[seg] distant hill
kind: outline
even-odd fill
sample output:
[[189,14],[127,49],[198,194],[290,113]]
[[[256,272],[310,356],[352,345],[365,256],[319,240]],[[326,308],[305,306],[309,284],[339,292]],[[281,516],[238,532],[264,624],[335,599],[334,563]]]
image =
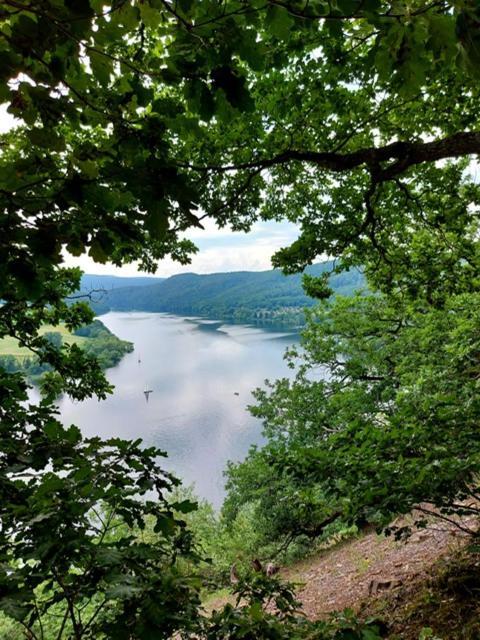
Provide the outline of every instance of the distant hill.
[[151,277],[128,277],[94,274],[83,274],[81,280],[81,291],[88,291],[102,289],[110,290],[116,288],[143,286],[149,286],[161,282],[165,278]]
[[[244,271],[201,275],[192,273],[175,275],[159,282],[139,285],[136,281],[133,285],[122,287],[115,287],[103,294],[101,299],[91,304],[98,315],[110,311],[132,311],[167,312],[182,315],[195,315],[244,321],[260,320],[300,324],[303,317],[302,309],[315,303],[313,299],[306,296],[301,285],[301,274],[285,276],[279,269],[259,272]],[[330,284],[336,293],[350,296],[355,290],[366,286],[363,274],[357,270],[331,276]],[[332,267],[331,261],[314,265],[305,270],[312,275],[320,275]]]

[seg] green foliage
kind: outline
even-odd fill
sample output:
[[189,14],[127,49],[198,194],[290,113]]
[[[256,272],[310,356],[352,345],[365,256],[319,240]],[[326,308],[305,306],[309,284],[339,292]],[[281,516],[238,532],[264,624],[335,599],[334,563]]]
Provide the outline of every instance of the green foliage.
[[57,348],[61,348],[63,340],[62,337],[61,333],[57,332],[47,332],[43,334],[44,339],[52,346]]
[[133,344],[127,341],[121,340],[116,336],[99,320],[94,320],[92,324],[80,328],[75,331],[75,335],[90,338],[82,346],[83,350],[96,358],[102,369],[106,369],[115,365],[120,361],[124,354],[133,351]]
[[347,611],[333,617],[331,621],[311,622],[301,615],[299,604],[294,595],[293,585],[283,584],[274,577],[267,577],[261,573],[250,573],[235,586],[236,606],[227,603],[221,611],[214,611],[207,623],[203,637],[207,640],[234,640],[241,638],[268,640],[293,640],[299,638],[308,638],[312,640],[380,640],[383,636],[382,625],[371,619],[360,625],[353,612]]
[[22,372],[28,379],[28,380],[36,384],[40,382],[43,374],[51,370],[50,365],[40,362],[36,357],[27,357],[20,359],[10,355],[2,355],[0,358],[0,366],[6,373]]
[[[2,418],[2,449],[7,480],[2,483],[2,503],[1,562],[10,569],[2,574],[0,609],[36,634],[46,621],[55,628],[55,635],[76,637],[150,637],[153,632],[165,638],[179,628],[178,615],[185,615],[182,625],[191,623],[197,603],[193,579],[180,575],[173,558],[185,556],[192,557],[191,540],[182,521],[176,518],[163,494],[178,481],[161,471],[154,458],[163,453],[154,449],[141,449],[138,443],[113,439],[104,442],[97,438],[83,439],[77,427],[64,428],[43,403],[36,407],[20,404],[26,400],[25,384],[14,374],[1,377],[4,394],[10,390],[9,401],[2,395],[2,405],[9,410]],[[157,540],[147,545],[136,535],[135,528],[144,529],[146,518],[153,518]],[[111,536],[119,521],[129,526],[121,536]],[[18,401],[11,392],[17,391]]]
[[[432,233],[459,230],[459,216],[468,217],[478,199],[478,187],[464,168],[464,159],[478,152],[478,6],[471,0],[435,2],[392,3],[381,0],[312,3],[304,6],[290,0],[240,3],[230,0],[220,9],[213,0],[172,4],[158,0],[66,3],[48,0],[37,5],[20,6],[8,1],[2,11],[0,97],[22,126],[3,136],[0,193],[5,211],[2,282],[12,278],[27,296],[39,294],[52,266],[62,264],[61,247],[75,255],[87,253],[97,262],[120,264],[137,260],[144,269],[155,270],[157,260],[168,255],[184,263],[195,248],[182,234],[191,227],[202,227],[199,209],[221,226],[247,231],[254,220],[288,218],[302,227],[299,240],[277,254],[276,263],[291,273],[313,262],[318,255],[341,256],[359,265],[373,257],[393,260],[401,233],[416,226]],[[17,242],[7,244],[12,232]]]
[[[336,2],[218,1],[50,0],[27,3],[5,0],[0,9],[0,101],[18,121],[18,128],[0,136],[0,339],[8,335],[35,354],[41,366],[48,366],[40,404],[29,405],[23,376],[0,369],[0,560],[2,564],[0,608],[33,635],[43,617],[62,611],[55,637],[151,638],[198,632],[197,587],[177,571],[177,558],[191,555],[190,538],[162,494],[175,482],[155,464],[156,451],[123,441],[84,440],[77,428],[61,426],[52,400],[61,392],[78,400],[111,392],[97,359],[74,344],[58,346],[39,333],[45,324],[74,331],[94,319],[86,303],[64,300],[80,289],[80,271],[63,267],[64,252],[119,266],[133,261],[151,272],[165,255],[185,264],[195,248],[183,233],[201,225],[199,210],[219,225],[247,231],[255,220],[287,218],[302,228],[298,241],[275,256],[275,264],[292,273],[324,255],[342,258],[344,267],[363,265],[372,285],[393,297],[341,302],[307,330],[307,360],[292,385],[284,383],[258,400],[272,444],[259,454],[279,477],[273,497],[304,512],[307,523],[317,528],[333,519],[386,518],[428,498],[447,514],[470,492],[478,472],[477,425],[478,227],[479,186],[468,168],[468,157],[480,151],[478,98],[479,4],[472,0],[403,3],[380,0],[343,0]],[[280,586],[261,584],[245,611],[227,610],[201,633],[209,637],[294,638],[304,633],[293,618],[292,603]],[[93,530],[92,512],[101,504],[126,523],[126,535],[115,542]],[[316,637],[376,637],[343,622]],[[153,517],[159,540],[142,545],[132,530]],[[257,604],[262,597],[283,597],[280,619]],[[307,377],[317,365],[332,367],[332,377],[322,382]],[[95,617],[81,618],[84,604],[101,607]],[[139,499],[154,490],[157,500]],[[273,398],[283,410],[282,425]]]
[[[82,343],[81,348],[83,352],[95,358],[103,370],[117,364],[125,354],[134,350],[131,342],[121,340],[113,334],[98,320],[94,320],[94,322],[76,330],[73,335],[89,338]],[[37,356],[16,357],[12,355],[0,355],[0,365],[7,373],[20,372],[26,375],[29,381],[38,384],[42,383],[43,374],[53,369],[50,364],[40,361]],[[51,346],[57,349],[62,349],[63,339],[61,332],[44,332],[42,338]]]
[[[292,381],[284,379],[271,384],[269,389],[256,391],[257,404],[251,410],[264,420],[264,431],[269,441],[261,451],[252,450],[246,462],[229,467],[229,495],[224,508],[231,510],[254,499],[258,500],[258,522],[265,518],[277,537],[282,532],[318,534],[333,521],[355,522],[360,525],[369,522],[385,527],[399,514],[404,514],[421,504],[417,525],[434,507],[445,519],[457,515],[478,515],[476,504],[480,456],[480,443],[477,436],[478,406],[479,293],[464,293],[450,297],[443,307],[437,308],[419,301],[412,303],[400,298],[378,296],[341,298],[312,310],[303,337],[303,351],[290,353],[292,365],[298,359],[296,376]],[[400,529],[398,535],[409,531]]]
[[193,534],[199,551],[206,562],[201,567],[202,584],[206,592],[215,591],[222,585],[229,586],[231,568],[234,563],[242,575],[250,569],[252,558],[259,556],[265,549],[264,542],[257,533],[254,511],[248,505],[238,514],[235,522],[229,521],[220,514],[216,513],[211,504],[204,500],[199,500],[195,495],[192,487],[179,486],[171,493],[171,500],[177,503],[195,504],[196,508],[190,512],[182,515]]

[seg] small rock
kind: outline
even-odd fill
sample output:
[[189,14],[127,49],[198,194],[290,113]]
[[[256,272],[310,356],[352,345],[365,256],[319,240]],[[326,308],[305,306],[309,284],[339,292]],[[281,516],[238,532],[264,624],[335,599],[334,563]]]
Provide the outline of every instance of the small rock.
[[392,589],[402,586],[403,582],[401,579],[396,578],[392,578],[387,580],[371,580],[368,591],[369,595],[374,595],[382,591],[386,591]]

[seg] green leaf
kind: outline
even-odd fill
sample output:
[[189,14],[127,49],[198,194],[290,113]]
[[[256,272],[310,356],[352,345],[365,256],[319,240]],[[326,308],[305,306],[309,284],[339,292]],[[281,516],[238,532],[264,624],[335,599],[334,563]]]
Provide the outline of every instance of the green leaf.
[[255,602],[250,606],[249,611],[250,615],[254,621],[259,622],[264,616],[264,614],[261,602]]
[[155,204],[151,205],[145,219],[145,227],[154,238],[159,239],[163,238],[167,232],[169,227],[168,208],[167,204],[163,199]]
[[159,26],[162,16],[161,11],[151,6],[146,2],[144,2],[139,5],[140,16],[143,23],[149,28],[154,29]]
[[277,5],[269,5],[267,10],[266,21],[270,31],[274,36],[281,40],[288,40],[290,37],[293,20],[286,9]]
[[106,263],[109,257],[102,244],[98,239],[94,239],[91,243],[90,250],[89,248],[88,254],[94,261],[102,264]]
[[198,503],[188,500],[184,500],[180,502],[176,502],[171,505],[171,508],[184,514],[190,513],[196,511],[198,508]]
[[92,160],[76,160],[76,164],[80,170],[83,175],[90,179],[98,178],[99,172],[98,167],[96,162]]
[[51,129],[43,128],[35,128],[29,130],[27,134],[32,144],[43,148],[47,148],[53,151],[61,151],[65,150],[65,138]]
[[247,88],[245,78],[228,66],[222,66],[213,70],[211,74],[215,88],[222,89],[228,102],[234,107],[242,111],[252,111],[254,108],[254,102]]
[[170,537],[175,534],[177,527],[176,523],[173,517],[165,514],[161,514],[157,517],[154,529],[155,533],[162,533],[165,537]]
[[128,600],[141,593],[141,588],[142,587],[122,581],[120,577],[117,582],[109,585],[105,592],[106,597],[110,599]]
[[9,597],[4,597],[0,599],[0,610],[4,612],[7,616],[21,622],[25,619],[33,607],[34,606],[29,604],[26,602],[22,602],[21,598]]
[[[359,5],[358,0],[337,0],[337,4],[339,12],[343,15],[349,16],[355,13]],[[360,7],[364,7],[363,3],[361,3]]]
[[241,58],[247,62],[251,69],[258,71],[262,71],[265,67],[268,50],[264,42],[257,41],[257,33],[253,28],[248,30],[243,30],[240,35],[240,39],[236,46],[238,52]]
[[109,84],[111,75],[113,70],[112,66],[112,62],[108,57],[97,51],[89,50],[88,54],[89,56],[92,72],[95,78],[98,80],[101,85],[106,86]]

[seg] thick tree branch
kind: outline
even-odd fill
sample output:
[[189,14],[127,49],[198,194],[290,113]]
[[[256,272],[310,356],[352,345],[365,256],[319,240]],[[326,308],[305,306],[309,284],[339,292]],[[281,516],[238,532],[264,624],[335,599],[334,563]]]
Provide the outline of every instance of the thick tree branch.
[[367,167],[371,173],[373,182],[377,184],[390,180],[403,173],[412,166],[429,162],[472,155],[480,154],[480,132],[460,132],[441,139],[429,142],[410,142],[402,141],[394,142],[382,147],[370,147],[347,153],[310,151],[306,150],[288,150],[270,158],[254,160],[237,164],[200,166],[187,164],[182,166],[198,171],[210,171],[222,173],[241,170],[256,169],[267,169],[275,166],[287,164],[294,161],[309,163],[330,171],[341,173],[363,166]]
[[[287,0],[268,0],[268,4],[277,6],[286,10],[290,15],[307,20],[351,20],[360,18],[365,15],[365,4],[364,0],[358,0],[358,6],[350,13],[343,13],[339,11],[334,12],[330,11],[325,15],[321,13],[316,13],[315,10],[309,9],[308,1],[303,9],[298,9],[295,4]],[[420,15],[435,9],[443,12],[447,9],[443,0],[435,1],[408,13],[409,17]],[[378,13],[378,17],[397,19],[406,18],[406,12],[400,12],[390,9],[386,12]]]

